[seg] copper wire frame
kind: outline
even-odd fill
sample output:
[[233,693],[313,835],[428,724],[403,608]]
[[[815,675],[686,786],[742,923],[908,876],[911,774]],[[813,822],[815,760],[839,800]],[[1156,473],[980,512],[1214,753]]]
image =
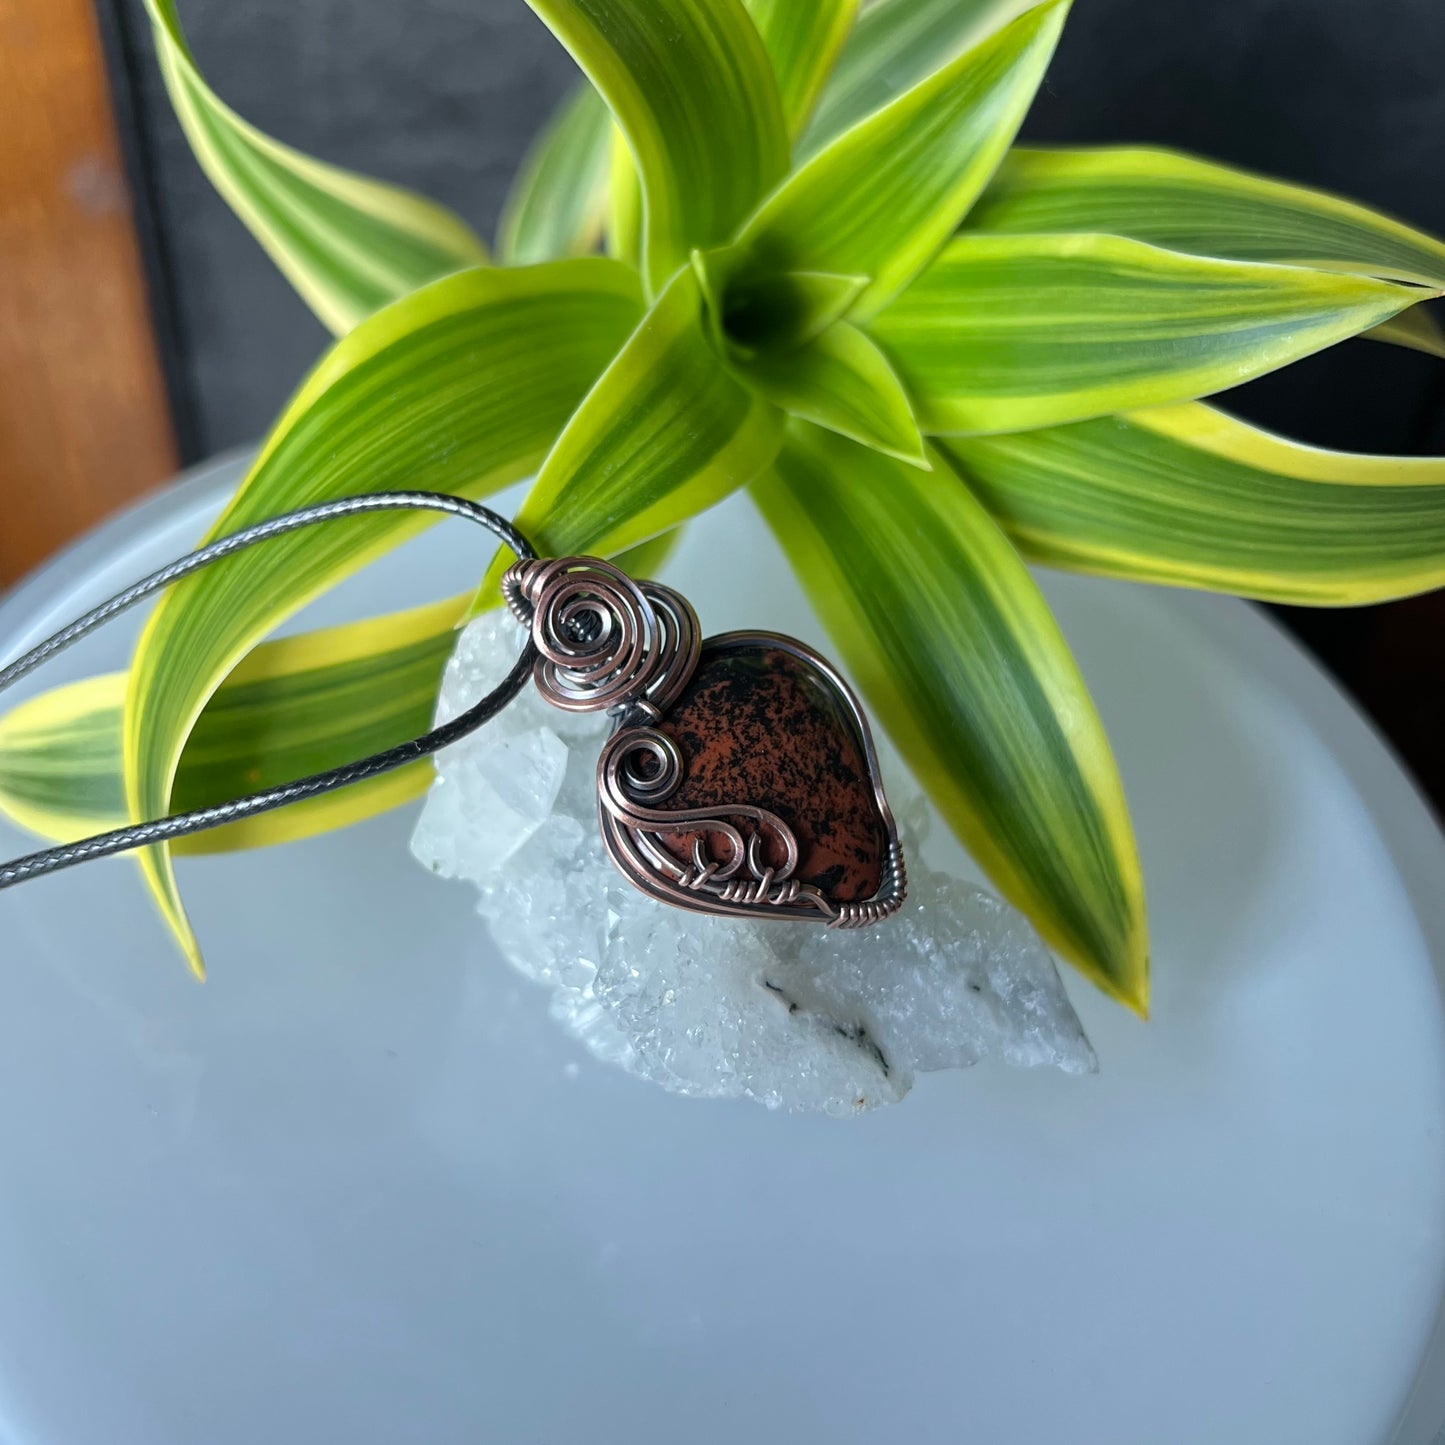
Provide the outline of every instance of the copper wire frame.
[[[828,660],[795,638],[764,631],[735,631],[703,640],[695,612],[685,597],[660,583],[633,579],[610,563],[589,557],[519,560],[502,577],[502,592],[515,617],[530,629],[535,683],[545,700],[564,711],[608,711],[616,721],[597,763],[598,817],[604,847],[625,878],[653,899],[688,911],[737,917],[806,920],[844,929],[870,925],[898,911],[906,896],[906,871],[897,826],[884,793],[870,724],[851,687]],[[786,819],[744,800],[704,808],[669,809],[664,806],[683,781],[685,763],[673,739],[657,727],[680,696],[705,654],[742,645],[782,651],[800,660],[843,700],[861,750],[886,844],[879,886],[867,900],[836,902],[817,887],[793,876],[801,855],[798,842]],[[695,834],[692,860],[683,863],[659,842],[666,835]],[[768,862],[764,850],[769,841],[783,862]],[[726,856],[712,856],[712,840],[723,840]],[[644,776],[635,763],[644,756],[652,765]],[[736,824],[744,819],[753,825],[747,838]]]
[[[734,631],[705,639],[701,655],[740,646],[757,646],[786,652],[814,668],[843,698],[864,757],[875,802],[884,827],[885,851],[880,885],[870,899],[836,904],[818,889],[790,876],[798,856],[797,842],[783,820],[749,804],[722,805],[704,810],[667,812],[655,806],[666,798],[635,799],[618,786],[621,760],[641,746],[648,746],[655,729],[625,714],[619,717],[598,764],[598,817],[604,844],[617,866],[638,889],[658,901],[691,911],[747,918],[798,918],[840,928],[864,927],[896,913],[906,898],[906,870],[896,822],[882,787],[876,748],[867,717],[848,683],[827,659],[795,638],[764,631]],[[748,816],[776,835],[789,860],[783,869],[772,870],[762,863],[756,831],[750,845],[739,842],[725,863],[696,855],[689,867],[652,841],[656,833],[705,831],[725,836],[736,833],[724,820]],[[680,774],[667,780],[674,790],[681,780]]]

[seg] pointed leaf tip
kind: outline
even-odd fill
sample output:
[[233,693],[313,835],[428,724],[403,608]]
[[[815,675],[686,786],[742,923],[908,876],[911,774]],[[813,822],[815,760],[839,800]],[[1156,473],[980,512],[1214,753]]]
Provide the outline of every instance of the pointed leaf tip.
[[340,335],[386,304],[442,275],[487,261],[485,246],[463,222],[443,207],[409,191],[318,161],[269,137],[242,119],[211,90],[187,47],[174,0],[146,0],[162,74],[179,120],[201,168],[306,302],[332,331]]

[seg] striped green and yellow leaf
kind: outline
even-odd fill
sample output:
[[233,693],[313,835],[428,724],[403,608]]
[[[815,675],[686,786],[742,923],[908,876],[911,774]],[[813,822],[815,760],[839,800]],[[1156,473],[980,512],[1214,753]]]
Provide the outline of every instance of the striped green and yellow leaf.
[[1324,192],[1263,177],[1178,152],[1151,148],[1125,147],[1069,150],[1015,148],[1007,157],[967,221],[968,228],[1010,233],[1099,232],[1125,236],[1175,250],[1230,259],[1298,264],[1416,282],[1438,290],[1445,285],[1445,242],[1372,209]]
[[[624,140],[615,161],[612,153],[613,123],[611,113],[593,85],[584,81],[560,105],[525,158],[512,187],[498,231],[498,258],[512,265],[592,252],[609,232],[613,255],[636,262],[640,249],[641,201],[635,168]],[[802,125],[852,24],[859,0],[822,0],[802,6],[791,0],[744,0],[773,67],[786,122],[794,132]]]
[[1363,604],[1445,586],[1445,458],[1353,455],[1316,449],[1272,435],[1202,403],[1190,403],[1018,434],[950,439],[941,444],[1010,538],[1026,555],[1047,564],[1135,580],[1214,590],[1280,602],[1310,605]]
[[[240,795],[332,768],[418,736],[430,729],[440,680],[468,599],[464,596],[420,609],[279,640],[259,647],[229,676],[207,704],[185,746],[173,787],[173,804],[179,812],[224,803]],[[41,694],[0,719],[0,812],[48,840],[67,842],[122,826],[127,818],[123,755],[123,724],[127,676],[115,672]],[[434,776],[428,759],[381,777],[178,842],[177,853],[211,853],[276,844],[347,826],[421,795]]]
[[1445,359],[1445,332],[1435,318],[1424,305],[1418,304],[1363,333],[1364,339],[1381,341]]
[[807,120],[818,97],[853,26],[860,0],[743,0],[759,32],[774,71],[785,120],[791,134],[797,134]]
[[566,99],[526,155],[510,191],[498,228],[497,259],[507,264],[518,265],[589,254],[599,248],[606,225],[612,122],[607,106],[590,82],[582,81]]
[[174,0],[144,0],[152,22],[160,66],[175,109],[194,152],[208,177],[325,325],[340,335],[386,304],[447,273],[487,261],[485,247],[462,221],[440,206],[413,193],[316,160],[270,138],[245,121],[213,93],[197,67],[184,39]]
[[[333,347],[300,389],[210,536],[220,536],[267,517],[329,498],[403,486],[479,497],[531,472],[635,324],[641,311],[635,272],[601,257],[523,268],[481,268],[441,280],[378,313]],[[211,694],[251,647],[305,603],[429,523],[410,514],[390,514],[308,529],[225,561],[179,585],[161,600],[143,635],[134,660],[126,725],[129,812],[139,820],[168,812],[173,776],[191,729]],[[163,849],[146,852],[142,867],[164,913],[195,966],[200,959]]]
[[[557,439],[515,521],[543,555],[608,554],[638,545],[701,512],[758,475],[771,461],[781,440],[782,413],[736,379],[719,357],[705,334],[701,285],[690,267],[678,273]],[[492,601],[498,574],[511,558],[498,556],[477,598],[479,608]]]
[[611,554],[611,559],[631,577],[642,579],[658,578],[681,542],[686,531],[686,524],[680,524],[632,547]]
[[1102,726],[1064,640],[1015,549],[938,453],[928,474],[796,421],[771,473],[752,490],[871,708],[948,822],[1003,892],[1028,915],[1045,938],[1107,992],[1143,1014],[1148,1006],[1148,954],[1142,880],[1124,795]]
[[615,124],[610,123],[608,201],[605,242],[607,254],[635,267],[640,264],[642,245],[642,197],[637,170],[626,140]]
[[642,185],[642,271],[654,294],[685,263],[692,248],[724,243],[763,194],[787,171],[788,137],[773,71],[761,38],[740,0],[528,0],[533,8],[564,44],[604,98],[629,146]]
[[731,363],[739,376],[779,408],[885,453],[927,470],[923,441],[907,394],[884,355],[863,331],[845,321],[837,321],[809,340],[781,354],[766,349],[751,357],[735,358]]
[[828,141],[893,100],[1018,17],[1038,0],[878,0],[866,5],[841,50],[797,150],[800,158],[810,155]]
[[925,432],[976,433],[1028,429],[1109,412],[1189,399],[1230,387],[1376,325],[1415,302],[1419,289],[1354,274],[1186,255],[1123,238],[1100,235],[1002,235],[968,232],[955,238],[926,272],[869,325],[908,387]]
[[869,276],[870,283],[856,303],[861,315],[880,307],[925,267],[958,224],[997,166],[1029,107],[1062,28],[1069,0],[1048,0],[929,75],[897,99],[841,135],[792,173],[749,220],[738,239],[760,270],[820,271]]

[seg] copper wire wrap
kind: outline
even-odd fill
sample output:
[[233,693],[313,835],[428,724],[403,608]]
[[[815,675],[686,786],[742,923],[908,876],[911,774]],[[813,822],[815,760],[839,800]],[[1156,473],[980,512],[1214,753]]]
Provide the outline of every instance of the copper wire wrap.
[[637,582],[607,562],[595,558],[569,557],[544,561],[530,560],[515,563],[503,577],[502,590],[510,610],[529,630],[538,655],[533,674],[538,689],[551,705],[572,712],[612,711],[643,703],[660,715],[682,691],[697,664],[701,642],[700,626],[691,605],[677,593],[651,582]]

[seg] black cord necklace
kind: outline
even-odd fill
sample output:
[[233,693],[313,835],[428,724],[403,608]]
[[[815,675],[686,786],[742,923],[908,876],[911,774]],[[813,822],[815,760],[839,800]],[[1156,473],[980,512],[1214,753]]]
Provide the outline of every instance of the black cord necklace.
[[660,901],[705,913],[811,920],[842,928],[873,924],[901,907],[906,886],[902,850],[882,787],[868,720],[846,682],[824,658],[794,639],[766,632],[730,633],[703,640],[694,610],[679,593],[590,557],[544,560],[509,521],[476,502],[437,493],[397,491],[345,498],[296,511],[236,532],[157,570],[79,618],[0,671],[0,693],[118,615],[209,565],[267,540],[339,518],[397,510],[433,511],[469,520],[497,536],[518,558],[502,578],[503,597],[529,635],[504,681],[460,716],[424,735],[350,764],[218,805],[130,826],[0,864],[0,890],[85,862],[181,838],[349,786],[416,761],[459,741],[497,715],[532,678],[546,701],[567,711],[607,711],[615,723],[598,763],[599,818],[604,846],[631,882]]

